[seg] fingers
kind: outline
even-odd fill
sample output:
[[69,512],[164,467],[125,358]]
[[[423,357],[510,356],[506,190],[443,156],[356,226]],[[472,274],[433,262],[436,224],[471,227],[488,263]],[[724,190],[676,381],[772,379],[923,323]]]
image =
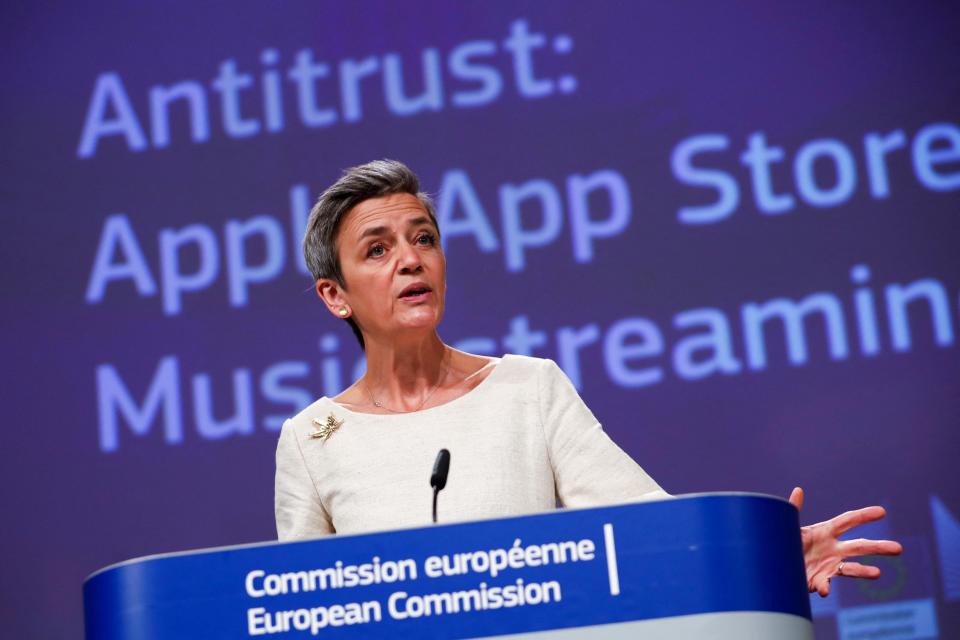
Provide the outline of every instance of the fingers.
[[802,509],[804,498],[804,490],[800,487],[795,487],[792,491],[789,498],[789,502],[795,506],[798,511]]
[[[851,556],[884,555],[899,555],[903,550],[902,546],[899,542],[886,540],[871,540],[861,539],[842,541],[839,544],[839,550],[844,557]],[[846,564],[844,567],[844,573],[846,573]]]
[[874,566],[865,565],[855,562],[844,562],[842,569],[842,576],[847,577],[871,579],[876,579],[880,576],[881,572],[879,568]]
[[848,511],[833,518],[831,522],[837,534],[842,534],[857,526],[882,519],[885,515],[885,508],[878,506],[871,506],[860,509]]
[[[843,574],[833,574],[844,577],[876,580],[881,574],[880,568],[874,566],[866,565],[856,562],[844,562],[842,568]],[[811,593],[815,591],[822,597],[827,597],[830,592],[830,588],[831,576],[821,574],[816,576],[809,582],[808,586]]]
[[811,592],[815,591],[822,597],[828,597],[830,590],[830,577],[825,576],[816,580],[810,589]]

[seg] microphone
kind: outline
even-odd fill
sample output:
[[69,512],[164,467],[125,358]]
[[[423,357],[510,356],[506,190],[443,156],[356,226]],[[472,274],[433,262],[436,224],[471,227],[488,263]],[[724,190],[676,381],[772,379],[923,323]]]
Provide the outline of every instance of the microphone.
[[450,459],[450,452],[446,449],[441,449],[436,458],[430,480],[430,484],[433,489],[433,522],[437,523],[437,500],[439,492],[445,487],[449,471]]

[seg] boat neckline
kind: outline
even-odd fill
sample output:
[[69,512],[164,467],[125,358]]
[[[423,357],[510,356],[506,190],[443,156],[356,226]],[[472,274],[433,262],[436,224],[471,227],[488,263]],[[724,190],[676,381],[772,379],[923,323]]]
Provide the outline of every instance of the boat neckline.
[[513,355],[506,354],[502,357],[490,357],[490,361],[475,373],[493,364],[493,369],[477,386],[460,396],[442,404],[411,412],[382,414],[378,413],[356,411],[348,408],[326,396],[323,399],[336,408],[346,413],[358,416],[381,418],[402,418],[412,416],[421,416],[430,412],[446,409],[475,395],[486,387],[491,379],[495,377],[505,361]]

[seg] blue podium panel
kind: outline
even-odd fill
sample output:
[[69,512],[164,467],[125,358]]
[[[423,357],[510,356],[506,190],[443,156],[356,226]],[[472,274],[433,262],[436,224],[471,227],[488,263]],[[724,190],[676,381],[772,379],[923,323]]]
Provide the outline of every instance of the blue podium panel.
[[105,568],[89,577],[83,587],[87,638],[104,640],[323,637],[348,638],[474,638],[495,637],[540,638],[702,637],[706,632],[713,638],[813,638],[797,511],[783,499],[751,494],[700,494],[642,503],[350,536],[335,536],[299,542],[257,544],[148,557]]

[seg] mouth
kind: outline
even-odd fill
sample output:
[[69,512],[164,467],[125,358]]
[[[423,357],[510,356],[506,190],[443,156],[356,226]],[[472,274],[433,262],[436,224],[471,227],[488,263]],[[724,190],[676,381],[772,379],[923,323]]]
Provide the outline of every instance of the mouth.
[[428,294],[432,292],[432,289],[424,283],[415,283],[403,289],[398,297],[403,300],[416,300],[424,298]]

